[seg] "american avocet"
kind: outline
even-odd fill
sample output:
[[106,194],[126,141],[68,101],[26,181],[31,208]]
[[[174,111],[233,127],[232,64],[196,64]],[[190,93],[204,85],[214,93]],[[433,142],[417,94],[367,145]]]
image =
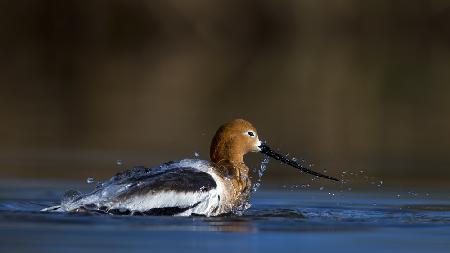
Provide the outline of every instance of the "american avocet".
[[251,191],[251,182],[248,176],[250,170],[245,164],[243,158],[246,153],[253,152],[259,152],[312,175],[338,181],[338,179],[315,172],[303,167],[295,161],[275,152],[259,140],[256,130],[249,122],[241,119],[237,119],[221,126],[217,131],[211,143],[210,152],[211,161],[207,161],[195,159],[187,159],[175,162],[169,162],[154,168],[147,168],[139,167],[120,173],[98,186],[93,192],[83,195],[76,195],[62,201],[61,205],[47,208],[42,211],[76,211],[91,210],[108,213],[188,216],[194,214],[212,216],[244,210]]

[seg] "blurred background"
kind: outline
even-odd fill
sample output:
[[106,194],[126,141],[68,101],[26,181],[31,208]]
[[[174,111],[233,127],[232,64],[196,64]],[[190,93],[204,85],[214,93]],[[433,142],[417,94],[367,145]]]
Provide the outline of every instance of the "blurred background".
[[[202,159],[207,159],[210,140],[220,124],[237,117],[242,117],[254,123],[260,134],[270,145],[296,157],[303,157],[318,170],[327,169],[327,174],[340,175],[342,171],[361,171],[395,186],[416,185],[450,186],[450,2],[442,0],[315,1],[311,0],[258,1],[108,0],[74,1],[45,0],[33,1],[1,0],[0,7],[0,173],[1,179],[34,178],[82,180],[89,176],[105,179],[124,167],[139,165],[153,166],[165,161],[193,157],[197,151]],[[293,169],[271,162],[263,182],[276,185],[310,180]],[[262,155],[248,155],[250,167],[258,167]],[[116,163],[120,158],[126,164],[118,169]]]

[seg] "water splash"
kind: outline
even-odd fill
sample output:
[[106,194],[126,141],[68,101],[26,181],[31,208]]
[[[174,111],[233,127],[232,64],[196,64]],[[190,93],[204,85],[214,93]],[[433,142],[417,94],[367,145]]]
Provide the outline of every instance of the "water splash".
[[195,152],[194,155],[196,158],[200,157],[200,154],[197,152]]
[[89,184],[91,184],[95,182],[95,179],[93,177],[89,177],[86,179],[86,183]]
[[378,184],[377,183],[377,187],[382,187],[384,182],[382,181],[384,180],[380,180]]
[[82,194],[82,193],[76,190],[70,189],[72,190],[67,190],[64,194],[61,201],[61,206],[65,206],[79,198]]
[[262,161],[258,170],[258,177],[255,183],[252,188],[252,192],[256,192],[260,186],[261,184],[262,177],[265,171],[270,160],[269,156],[264,156],[264,158]]
[[236,208],[232,208],[231,214],[232,213],[238,216],[243,216],[245,211],[251,207],[252,206],[248,199],[246,199],[242,201]]

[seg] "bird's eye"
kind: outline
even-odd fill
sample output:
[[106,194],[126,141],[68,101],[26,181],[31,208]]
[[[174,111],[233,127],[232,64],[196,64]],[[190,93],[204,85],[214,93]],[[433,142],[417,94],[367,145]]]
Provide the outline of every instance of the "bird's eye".
[[254,132],[250,131],[246,133],[248,134],[248,135],[252,137],[256,136],[255,135]]

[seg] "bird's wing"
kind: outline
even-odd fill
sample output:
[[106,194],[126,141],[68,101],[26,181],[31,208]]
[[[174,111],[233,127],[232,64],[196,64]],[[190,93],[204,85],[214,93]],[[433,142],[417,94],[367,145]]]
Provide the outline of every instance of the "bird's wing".
[[199,170],[195,168],[185,167],[173,167],[163,170],[155,170],[150,173],[142,173],[138,176],[124,177],[114,183],[110,182],[107,186],[101,188],[88,195],[81,198],[78,206],[97,208],[112,213],[122,213],[137,212],[154,215],[172,215],[180,213],[195,207],[203,202],[207,201],[212,195],[216,193],[217,184],[210,174]]

